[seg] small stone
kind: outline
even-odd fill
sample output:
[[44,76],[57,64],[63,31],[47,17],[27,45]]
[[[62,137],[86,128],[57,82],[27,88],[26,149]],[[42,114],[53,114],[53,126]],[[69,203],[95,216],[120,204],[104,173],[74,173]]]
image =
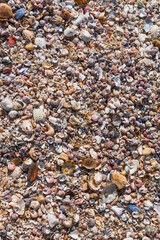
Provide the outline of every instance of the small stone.
[[147,147],[142,150],[142,155],[147,156],[151,154],[152,153],[152,149]]
[[41,48],[46,48],[46,40],[44,38],[40,38],[38,37],[36,38],[35,39],[35,45],[36,45]]
[[32,201],[30,207],[34,209],[34,210],[38,210],[40,206],[40,203],[37,201]]
[[101,115],[98,113],[94,113],[91,118],[92,118],[92,120],[96,122],[100,119]]
[[49,226],[52,228],[58,224],[59,224],[59,219],[53,214],[55,213],[50,213],[49,212],[48,217]]
[[23,17],[25,13],[25,9],[23,8],[19,8],[21,9],[18,9],[15,15],[15,18],[18,19],[22,18]]
[[127,183],[127,181],[126,177],[121,174],[117,172],[113,172],[112,175],[112,181],[115,185],[116,183],[116,185],[119,190],[123,188]]
[[24,37],[30,40],[32,38],[33,38],[34,35],[32,31],[26,30],[24,30],[22,34],[24,35]]
[[64,153],[62,153],[59,155],[60,159],[67,161],[69,160],[68,155]]
[[73,221],[72,219],[67,219],[63,221],[63,225],[67,228],[68,228],[72,227]]
[[12,17],[13,14],[12,11],[11,7],[7,4],[3,3],[1,3],[0,6],[0,18],[5,19]]
[[88,221],[88,227],[90,228],[94,227],[95,224],[95,220],[93,218],[89,218]]
[[84,30],[82,30],[79,37],[80,39],[87,43],[91,40],[91,35],[88,31]]
[[135,205],[129,204],[126,209],[127,211],[132,212],[139,212],[139,208]]
[[10,119],[12,119],[16,118],[16,117],[18,113],[17,111],[13,110],[9,112],[8,115]]
[[25,45],[25,49],[30,51],[34,50],[34,46],[31,42],[30,44]]
[[2,108],[7,111],[9,112],[10,111],[13,109],[13,105],[12,101],[8,98],[5,98],[1,103]]
[[73,29],[69,27],[67,27],[64,31],[64,36],[67,37],[72,37],[76,35],[76,31]]

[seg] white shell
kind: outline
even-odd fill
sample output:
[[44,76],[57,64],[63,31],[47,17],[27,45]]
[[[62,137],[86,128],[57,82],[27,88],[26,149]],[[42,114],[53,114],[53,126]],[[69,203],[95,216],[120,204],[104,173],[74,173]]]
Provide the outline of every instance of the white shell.
[[117,216],[121,216],[124,210],[124,209],[116,206],[112,206],[111,209]]
[[133,163],[133,167],[131,168],[130,169],[130,174],[132,174],[136,172],[139,166],[139,161],[137,160],[133,160],[132,163]]
[[102,174],[99,172],[98,172],[94,174],[94,181],[97,185],[101,183],[102,181]]
[[73,222],[72,223],[72,219],[67,219],[65,220],[64,220],[63,224],[66,228],[70,228],[71,227]]
[[24,120],[21,125],[22,130],[27,134],[32,134],[33,132],[33,127],[30,120]]
[[44,112],[42,107],[39,107],[41,108],[35,109],[33,111],[33,117],[35,122],[41,121],[44,117]]

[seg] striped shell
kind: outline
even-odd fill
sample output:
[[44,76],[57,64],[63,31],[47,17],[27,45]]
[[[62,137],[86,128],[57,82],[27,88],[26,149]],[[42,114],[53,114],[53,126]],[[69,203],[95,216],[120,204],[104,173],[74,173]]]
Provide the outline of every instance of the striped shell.
[[44,112],[42,108],[37,108],[39,109],[34,109],[33,112],[33,117],[35,122],[41,121],[44,117]]

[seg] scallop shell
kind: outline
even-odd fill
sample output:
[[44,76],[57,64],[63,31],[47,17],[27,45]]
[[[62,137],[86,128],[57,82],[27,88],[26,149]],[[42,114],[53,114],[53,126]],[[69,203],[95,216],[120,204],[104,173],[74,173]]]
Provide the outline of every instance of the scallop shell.
[[42,107],[39,107],[41,108],[35,109],[33,111],[33,117],[35,122],[41,121],[44,117],[44,112]]
[[27,134],[32,134],[33,132],[33,127],[30,120],[24,120],[21,125],[22,130]]

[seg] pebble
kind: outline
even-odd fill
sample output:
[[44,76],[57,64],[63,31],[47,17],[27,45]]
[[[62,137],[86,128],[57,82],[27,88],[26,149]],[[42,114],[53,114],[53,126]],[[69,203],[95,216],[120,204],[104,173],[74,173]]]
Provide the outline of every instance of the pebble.
[[1,104],[2,108],[8,112],[12,110],[13,109],[13,105],[12,101],[8,98],[5,98],[2,102],[1,100]]
[[3,3],[0,3],[0,18],[2,19],[6,19],[12,17],[13,14],[12,11],[11,7],[7,4]]
[[86,30],[82,30],[79,37],[81,37],[79,38],[83,40],[83,41],[87,43],[90,42],[91,38],[91,34],[87,31]]
[[46,40],[43,38],[38,37],[36,38],[35,39],[35,45],[36,45],[41,48],[46,48]]
[[55,215],[54,213],[49,213],[48,216],[48,221],[50,228],[52,228],[56,226],[58,223],[59,225],[59,220]]
[[20,8],[20,10],[19,8],[15,14],[15,18],[18,19],[22,18],[23,17],[25,13],[25,9],[24,8]]
[[25,49],[30,51],[34,50],[34,46],[31,42],[30,44],[25,45]]

